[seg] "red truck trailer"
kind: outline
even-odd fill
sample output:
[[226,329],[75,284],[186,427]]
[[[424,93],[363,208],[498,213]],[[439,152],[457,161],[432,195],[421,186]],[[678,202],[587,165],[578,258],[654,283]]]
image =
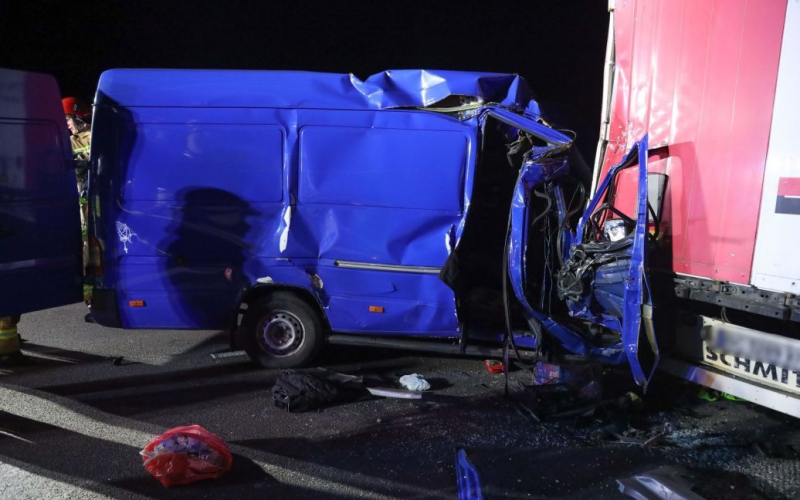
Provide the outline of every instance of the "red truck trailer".
[[[611,165],[615,165],[644,134],[649,134],[648,185],[650,244],[649,264],[658,336],[661,369],[700,384],[800,417],[800,174],[800,3],[796,0],[725,0],[612,0],[601,133],[594,169],[594,186]],[[636,197],[636,168],[620,174],[613,203],[624,212],[632,213]]]

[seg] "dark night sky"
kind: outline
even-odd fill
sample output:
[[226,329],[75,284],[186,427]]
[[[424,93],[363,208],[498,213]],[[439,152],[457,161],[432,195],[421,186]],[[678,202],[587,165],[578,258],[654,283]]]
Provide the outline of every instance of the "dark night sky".
[[490,71],[518,73],[527,79],[545,110],[552,109],[550,118],[578,133],[578,145],[588,160],[592,157],[599,124],[603,63],[608,16],[605,0],[449,1],[282,1],[214,1],[124,0],[82,1],[0,0],[0,23],[4,26],[0,54],[0,66],[51,73],[57,78],[64,95],[78,95],[90,101],[99,75],[105,69],[126,67],[258,69],[295,69],[352,73],[362,78],[384,69],[421,68]]

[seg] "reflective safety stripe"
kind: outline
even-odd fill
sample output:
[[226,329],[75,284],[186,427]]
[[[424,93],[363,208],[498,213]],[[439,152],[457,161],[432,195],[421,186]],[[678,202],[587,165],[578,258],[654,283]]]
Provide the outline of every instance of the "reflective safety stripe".
[[77,148],[73,149],[73,153],[76,154],[82,153],[84,152],[88,152],[90,148],[91,147],[87,146],[85,147]]
[[17,327],[16,326],[6,329],[0,329],[0,341],[14,339],[18,336]]

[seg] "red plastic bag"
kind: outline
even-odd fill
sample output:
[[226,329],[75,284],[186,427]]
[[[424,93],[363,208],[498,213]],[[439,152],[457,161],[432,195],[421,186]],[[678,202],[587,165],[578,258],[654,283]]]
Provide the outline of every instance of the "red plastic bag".
[[155,438],[140,452],[145,468],[166,487],[219,477],[230,469],[232,462],[230,450],[224,441],[199,425],[192,425],[173,428]]

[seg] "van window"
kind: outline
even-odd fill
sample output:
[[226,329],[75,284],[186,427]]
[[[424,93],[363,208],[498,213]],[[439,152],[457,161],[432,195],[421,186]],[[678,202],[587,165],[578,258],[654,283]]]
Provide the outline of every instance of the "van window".
[[346,205],[377,207],[420,209],[454,212],[461,212],[462,180],[466,166],[468,139],[459,132],[444,131],[360,128],[307,126],[302,128],[300,134],[300,167],[299,202],[309,204]]
[[[145,123],[127,131],[133,142],[129,157],[120,159],[124,175],[122,197],[127,200],[172,201],[182,189],[214,188],[227,191],[246,201],[275,202],[282,200],[283,186],[283,132],[280,127],[268,125],[193,124],[157,124]],[[202,200],[212,204],[215,200]]]

